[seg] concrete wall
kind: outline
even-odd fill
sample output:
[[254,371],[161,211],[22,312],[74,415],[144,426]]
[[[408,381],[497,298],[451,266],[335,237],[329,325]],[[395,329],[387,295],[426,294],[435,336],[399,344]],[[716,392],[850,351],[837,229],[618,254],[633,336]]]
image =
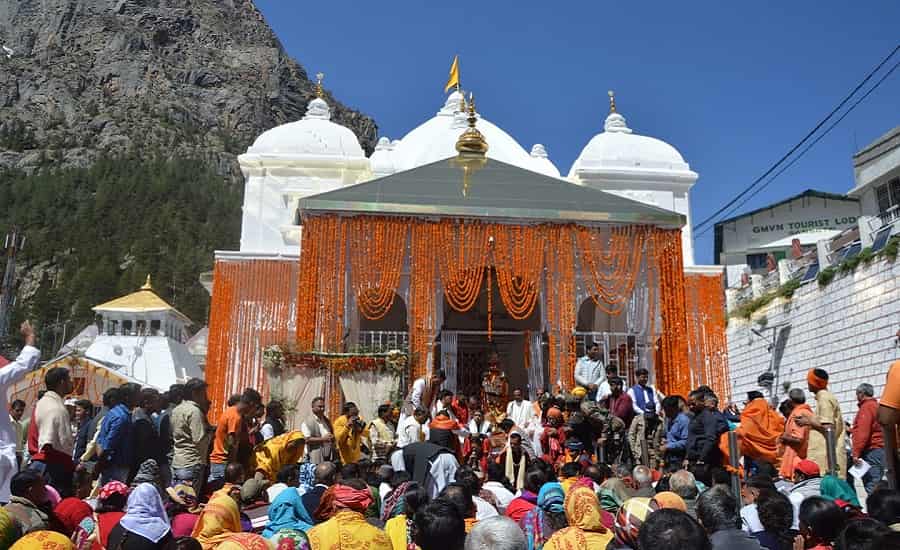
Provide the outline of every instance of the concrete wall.
[[[900,259],[892,263],[880,259],[869,266],[860,265],[853,274],[837,276],[824,290],[814,281],[798,289],[791,301],[778,300],[754,315],[754,321],[764,316],[768,327],[790,322],[790,330],[781,329],[776,352],[776,374],[775,391],[779,401],[785,398],[781,383],[790,382],[792,386],[806,388],[805,376],[809,368],[824,368],[830,374],[830,388],[837,396],[846,419],[851,421],[857,410],[854,388],[860,383],[867,382],[875,386],[876,396],[880,396],[890,362],[900,359],[900,349],[897,345],[897,332],[900,327]],[[744,400],[747,391],[758,389],[756,378],[768,368],[770,357],[767,347],[772,342],[772,330],[760,330],[760,324],[730,318],[727,332],[730,370],[733,392],[736,401]],[[761,331],[766,338],[761,338],[751,331],[751,326]]]

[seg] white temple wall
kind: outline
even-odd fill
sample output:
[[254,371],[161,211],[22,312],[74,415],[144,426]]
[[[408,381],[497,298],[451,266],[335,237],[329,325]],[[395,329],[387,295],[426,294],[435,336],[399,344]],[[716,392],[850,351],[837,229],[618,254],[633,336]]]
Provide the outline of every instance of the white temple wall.
[[[754,315],[754,321],[764,316],[768,327],[790,322],[790,331],[784,338],[784,347],[776,346],[776,357],[781,356],[775,367],[776,377],[774,388],[779,401],[785,399],[782,383],[806,389],[806,373],[811,368],[822,368],[830,374],[829,387],[839,400],[845,419],[851,422],[857,411],[855,388],[862,382],[873,384],[877,397],[881,394],[889,365],[900,357],[897,335],[900,324],[900,260],[892,263],[880,259],[867,267],[861,264],[854,273],[846,275],[837,274],[828,287],[822,288],[815,282],[804,285],[796,291],[791,301],[778,300]],[[731,318],[727,331],[730,372],[734,399],[739,402],[744,399],[747,391],[758,390],[757,377],[768,369],[770,357],[767,347],[772,341],[772,331],[761,329],[759,324]],[[763,338],[751,332],[751,326],[764,334]],[[812,396],[808,394],[808,402],[812,402]]]
[[295,225],[295,215],[298,202],[301,198],[334,190],[344,186],[356,183],[367,173],[365,163],[348,164],[340,161],[283,163],[271,166],[242,162],[242,169],[245,179],[245,190],[242,210],[241,251],[288,254],[296,254],[299,246],[300,228]]

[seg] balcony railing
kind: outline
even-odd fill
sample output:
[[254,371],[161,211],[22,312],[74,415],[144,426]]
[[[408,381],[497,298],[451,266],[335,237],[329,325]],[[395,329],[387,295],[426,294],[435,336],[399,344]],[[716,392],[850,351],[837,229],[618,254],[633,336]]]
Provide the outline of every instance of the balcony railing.
[[374,351],[383,351],[396,350],[408,351],[409,347],[409,333],[405,331],[360,331],[357,340],[357,345],[359,349]]

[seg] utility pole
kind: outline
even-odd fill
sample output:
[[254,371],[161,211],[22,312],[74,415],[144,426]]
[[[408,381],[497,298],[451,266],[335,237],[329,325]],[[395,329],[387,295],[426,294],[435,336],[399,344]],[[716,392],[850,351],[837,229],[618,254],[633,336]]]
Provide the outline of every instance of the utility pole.
[[8,233],[5,238],[3,251],[5,252],[7,258],[5,271],[2,280],[0,280],[0,342],[6,339],[8,332],[9,317],[12,309],[15,304],[15,272],[16,258],[19,251],[24,247],[25,241],[24,233],[17,227],[13,227],[12,231]]

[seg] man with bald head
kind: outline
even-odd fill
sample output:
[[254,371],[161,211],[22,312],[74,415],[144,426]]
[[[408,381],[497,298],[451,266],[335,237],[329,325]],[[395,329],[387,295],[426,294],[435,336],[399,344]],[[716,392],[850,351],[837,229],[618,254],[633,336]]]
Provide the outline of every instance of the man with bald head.
[[802,426],[796,422],[797,416],[812,415],[812,410],[806,402],[805,392],[799,388],[792,388],[788,394],[789,404],[792,408],[786,420],[783,434],[780,436],[779,440],[783,447],[783,453],[779,473],[785,479],[792,479],[795,466],[801,460],[806,458],[808,445],[809,431],[809,426]]
[[309,513],[310,517],[315,517],[314,512],[318,508],[322,495],[330,486],[334,484],[337,472],[335,464],[331,462],[322,462],[315,467],[314,474],[315,486],[300,497],[303,504]]

